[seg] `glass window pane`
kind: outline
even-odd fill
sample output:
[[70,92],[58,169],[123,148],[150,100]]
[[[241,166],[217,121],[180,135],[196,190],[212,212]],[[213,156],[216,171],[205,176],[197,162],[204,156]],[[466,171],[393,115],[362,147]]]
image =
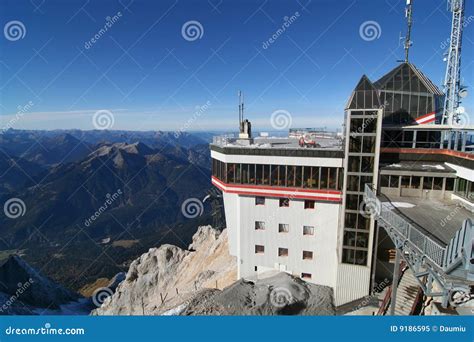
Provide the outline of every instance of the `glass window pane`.
[[433,177],[424,177],[423,184],[423,190],[430,190],[432,189]]

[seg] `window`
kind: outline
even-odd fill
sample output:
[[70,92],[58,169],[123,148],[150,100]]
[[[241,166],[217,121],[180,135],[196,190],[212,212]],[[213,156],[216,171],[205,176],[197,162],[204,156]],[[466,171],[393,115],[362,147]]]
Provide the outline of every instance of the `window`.
[[446,178],[445,191],[453,191],[454,187],[454,178]]
[[424,177],[423,184],[423,190],[430,190],[432,189],[433,177]]
[[410,187],[414,189],[419,189],[420,187],[421,181],[421,177],[419,176],[412,176],[411,179],[411,185]]
[[303,235],[314,235],[314,227],[312,226],[303,226]]
[[255,200],[255,205],[265,205],[265,197],[256,197]]
[[254,271],[257,272],[258,271],[258,267],[256,266],[254,266]]
[[314,209],[315,207],[315,201],[313,200],[305,200],[304,204],[304,208],[307,209]]
[[392,176],[390,176],[390,180],[389,187],[392,188],[398,188],[399,182],[399,176],[390,175]]
[[443,178],[441,177],[434,177],[433,184],[433,189],[436,190],[442,190],[443,184]]
[[260,221],[256,221],[255,224],[255,230],[265,230],[265,222]]
[[289,231],[289,224],[279,224],[278,231],[280,233],[288,233]]
[[401,176],[401,187],[404,188],[409,188],[410,184],[410,176]]
[[303,260],[312,260],[313,258],[313,252],[311,251],[303,251]]
[[381,175],[380,182],[380,186],[383,187],[388,187],[389,185],[389,176],[387,175]]
[[262,245],[255,245],[255,254],[264,254],[265,247]]
[[301,276],[302,279],[311,279],[312,277],[313,276],[309,273],[302,273]]
[[288,249],[286,248],[278,248],[278,256],[281,257],[287,257],[288,255]]
[[289,199],[287,198],[280,198],[279,201],[279,206],[282,207],[289,207]]

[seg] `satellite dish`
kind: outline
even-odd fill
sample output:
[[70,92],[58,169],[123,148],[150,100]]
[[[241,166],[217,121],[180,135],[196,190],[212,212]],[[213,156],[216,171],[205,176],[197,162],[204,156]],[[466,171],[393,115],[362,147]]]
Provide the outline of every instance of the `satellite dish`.
[[466,98],[468,96],[468,92],[466,88],[464,88],[459,91],[459,96],[462,98]]

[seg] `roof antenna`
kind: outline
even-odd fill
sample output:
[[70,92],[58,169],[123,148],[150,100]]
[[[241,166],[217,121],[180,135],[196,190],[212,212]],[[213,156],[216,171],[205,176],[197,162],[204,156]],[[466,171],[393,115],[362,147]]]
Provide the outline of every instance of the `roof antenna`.
[[238,95],[239,99],[239,132],[242,133],[242,129],[243,115],[243,106],[242,97],[242,93],[239,89]]
[[411,38],[412,18],[412,0],[407,0],[406,3],[405,15],[407,19],[407,33],[405,39],[404,47],[405,51],[405,63],[408,63],[409,57],[409,50],[412,44]]

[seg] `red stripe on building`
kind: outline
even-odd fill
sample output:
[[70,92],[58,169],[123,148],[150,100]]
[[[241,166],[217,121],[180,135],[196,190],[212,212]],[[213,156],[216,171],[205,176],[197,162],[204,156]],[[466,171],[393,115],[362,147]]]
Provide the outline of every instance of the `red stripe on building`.
[[431,112],[427,114],[417,118],[416,121],[418,124],[422,124],[429,123],[435,121],[435,112]]

